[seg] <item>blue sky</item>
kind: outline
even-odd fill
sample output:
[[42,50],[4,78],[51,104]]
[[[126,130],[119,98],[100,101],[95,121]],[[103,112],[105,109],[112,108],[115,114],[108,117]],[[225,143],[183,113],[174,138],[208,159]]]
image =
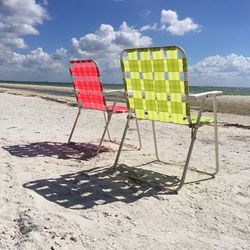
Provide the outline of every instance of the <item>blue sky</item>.
[[250,87],[250,0],[90,0],[0,0],[0,79],[5,80],[40,81],[70,81],[67,67],[70,59],[95,59],[100,66],[103,83],[122,83],[119,62],[119,52],[125,48],[170,45],[178,45],[184,48],[187,53],[190,85],[231,86],[243,86]]

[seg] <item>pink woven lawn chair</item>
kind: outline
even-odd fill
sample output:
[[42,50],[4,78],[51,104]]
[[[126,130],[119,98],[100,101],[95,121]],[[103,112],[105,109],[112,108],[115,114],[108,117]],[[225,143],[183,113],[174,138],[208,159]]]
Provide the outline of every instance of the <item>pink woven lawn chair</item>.
[[[105,126],[96,154],[100,151],[102,143],[105,137],[106,131],[111,142],[112,140],[108,128],[112,115],[121,113],[128,112],[127,106],[121,105],[116,105],[118,97],[121,97],[121,93],[123,95],[120,90],[103,91],[103,87],[100,78],[100,73],[97,65],[95,61],[91,60],[72,60],[70,62],[69,69],[72,80],[79,109],[72,129],[68,141],[68,145],[71,141],[71,139],[80,114],[82,109],[90,109],[102,111],[104,115],[105,122]],[[112,93],[117,93],[115,101],[110,106],[106,102],[105,95],[106,95]],[[138,121],[136,120],[137,131],[140,145],[139,148],[141,148],[141,142],[138,124]]]

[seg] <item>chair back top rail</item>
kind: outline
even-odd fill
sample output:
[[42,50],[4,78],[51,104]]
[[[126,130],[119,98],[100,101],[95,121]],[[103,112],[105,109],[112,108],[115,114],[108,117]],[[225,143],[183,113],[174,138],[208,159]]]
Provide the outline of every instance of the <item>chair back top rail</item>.
[[137,118],[140,119],[152,120],[182,124],[191,124],[190,111],[190,105],[188,100],[189,92],[188,84],[187,63],[185,51],[181,48],[177,46],[165,46],[161,47],[135,48],[125,50],[121,52],[120,59],[124,85],[127,96],[127,104],[129,108],[134,110]]

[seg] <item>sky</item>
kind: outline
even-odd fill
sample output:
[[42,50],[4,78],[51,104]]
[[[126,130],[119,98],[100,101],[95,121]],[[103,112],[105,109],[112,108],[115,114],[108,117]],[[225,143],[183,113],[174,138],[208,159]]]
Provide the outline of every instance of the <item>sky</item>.
[[94,59],[98,63],[101,73],[101,78],[104,83],[122,83],[119,58],[120,51],[127,48],[175,45],[181,46],[186,52],[188,60],[189,81],[190,85],[250,87],[250,0],[90,0],[0,0],[0,80],[70,82],[68,64],[71,59]]

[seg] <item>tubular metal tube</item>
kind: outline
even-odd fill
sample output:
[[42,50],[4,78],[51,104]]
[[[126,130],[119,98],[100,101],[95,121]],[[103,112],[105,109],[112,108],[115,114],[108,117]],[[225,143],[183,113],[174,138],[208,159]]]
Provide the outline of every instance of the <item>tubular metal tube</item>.
[[101,148],[102,143],[104,139],[106,133],[108,129],[108,126],[110,122],[113,112],[109,112],[108,115],[108,119],[104,130],[99,144],[96,154],[98,154]]
[[139,143],[139,147],[138,149],[139,151],[142,147],[142,144],[141,137],[140,133],[138,120],[135,118],[136,122],[137,131]]
[[79,106],[78,112],[76,118],[72,129],[70,135],[68,139],[68,145],[70,143],[73,133],[75,129],[75,127],[77,123],[79,116],[81,112],[81,107]]
[[[106,113],[107,112],[103,111],[105,123],[105,126],[107,126],[107,120]],[[109,140],[112,142],[112,141],[109,130],[107,127],[107,132]]]
[[214,96],[213,101],[213,105],[214,121],[214,130],[215,146],[215,157],[216,169],[214,173],[215,176],[219,171],[219,160],[218,143],[218,132],[217,115],[217,101],[216,96]]
[[153,120],[152,122],[153,136],[154,140],[155,152],[157,160],[160,161],[158,153],[157,141],[155,127],[155,123]]
[[114,164],[112,168],[115,169],[116,169],[119,159],[121,152],[123,146],[127,131],[129,127],[129,125],[131,118],[131,112],[129,112],[127,119],[127,120],[124,131],[119,147],[116,157]]

